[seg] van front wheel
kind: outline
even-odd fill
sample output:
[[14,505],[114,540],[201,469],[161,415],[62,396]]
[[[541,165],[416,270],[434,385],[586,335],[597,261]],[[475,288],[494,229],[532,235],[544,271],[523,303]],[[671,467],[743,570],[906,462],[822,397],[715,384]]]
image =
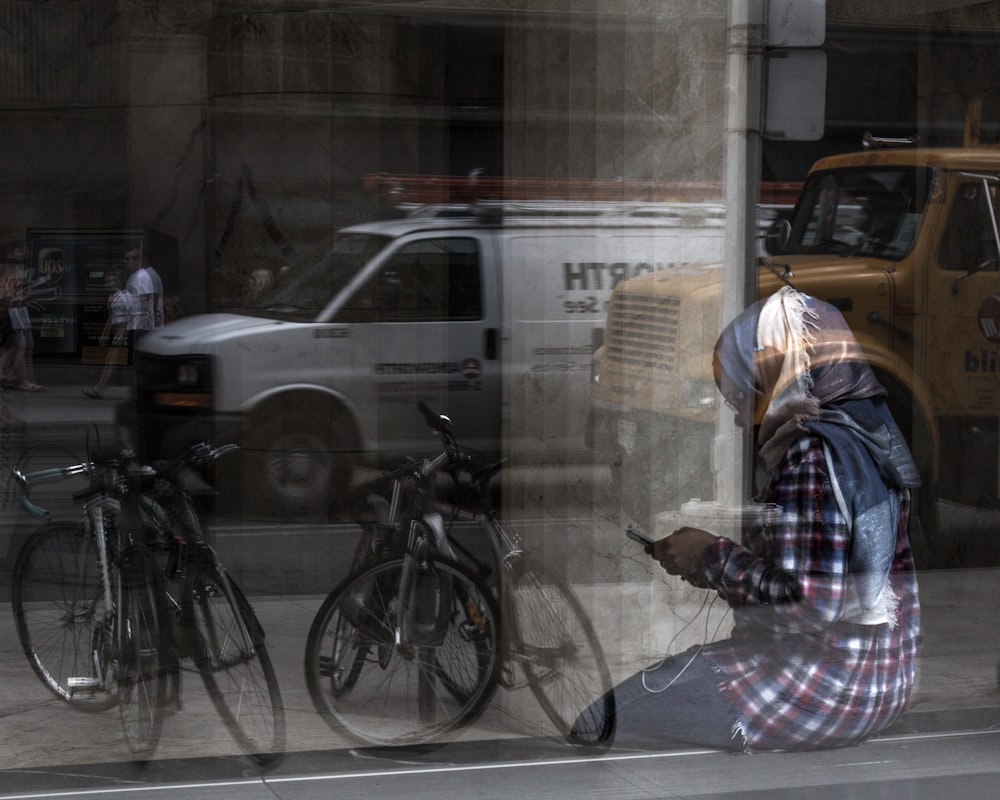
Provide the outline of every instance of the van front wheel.
[[260,417],[258,426],[250,431],[244,455],[247,459],[249,486],[253,493],[249,499],[259,505],[259,510],[266,515],[286,518],[323,515],[336,511],[349,486],[352,469],[349,438],[337,416],[308,413],[279,413]]

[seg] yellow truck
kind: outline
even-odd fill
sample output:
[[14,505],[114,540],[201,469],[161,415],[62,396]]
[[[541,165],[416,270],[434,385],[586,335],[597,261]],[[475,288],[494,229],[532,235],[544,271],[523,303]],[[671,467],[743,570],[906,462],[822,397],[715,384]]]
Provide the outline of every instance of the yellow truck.
[[[919,537],[930,543],[920,553],[924,565],[995,562],[997,548],[981,535],[975,542],[969,529],[946,533],[939,501],[982,510],[998,506],[1000,331],[1000,239],[998,232],[1000,148],[965,147],[953,149],[872,149],[824,158],[812,167],[790,217],[770,226],[756,272],[758,296],[765,297],[787,283],[840,308],[889,394],[890,407],[911,443],[923,477],[919,498]],[[611,294],[603,345],[594,352],[590,443],[609,458],[625,511],[648,524],[658,511],[677,508],[690,498],[713,498],[712,444],[720,402],[711,371],[711,350],[724,322],[720,310],[725,269],[718,263],[672,269],[623,281]]]

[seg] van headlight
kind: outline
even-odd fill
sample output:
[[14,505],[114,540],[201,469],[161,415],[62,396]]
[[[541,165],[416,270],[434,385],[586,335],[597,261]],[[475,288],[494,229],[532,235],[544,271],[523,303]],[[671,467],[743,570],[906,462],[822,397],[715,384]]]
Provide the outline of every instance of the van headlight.
[[718,390],[714,381],[688,378],[683,380],[682,389],[682,402],[686,408],[702,411],[714,410],[717,406]]
[[212,407],[214,398],[212,392],[212,363],[209,357],[165,358],[146,357],[142,360],[143,374],[143,385],[154,406],[188,409]]
[[176,375],[176,382],[179,387],[188,388],[202,386],[204,379],[204,365],[199,362],[188,362],[178,365]]

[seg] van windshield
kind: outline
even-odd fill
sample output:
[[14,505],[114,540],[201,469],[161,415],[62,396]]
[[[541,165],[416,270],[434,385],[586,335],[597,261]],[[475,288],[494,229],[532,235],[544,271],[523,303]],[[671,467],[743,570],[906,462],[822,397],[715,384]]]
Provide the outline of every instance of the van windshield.
[[865,167],[816,173],[809,177],[793,216],[791,236],[782,254],[860,254],[898,261],[907,254],[915,239],[933,177],[931,169],[926,167]]
[[281,271],[269,286],[262,290],[244,312],[253,315],[295,321],[314,321],[319,314],[369,260],[390,241],[390,237],[358,233],[338,233],[304,259]]

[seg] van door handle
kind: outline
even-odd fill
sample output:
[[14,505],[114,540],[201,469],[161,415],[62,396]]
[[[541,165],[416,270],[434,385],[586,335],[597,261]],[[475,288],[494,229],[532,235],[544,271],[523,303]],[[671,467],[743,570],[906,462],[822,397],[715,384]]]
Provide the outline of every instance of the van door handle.
[[496,360],[497,356],[498,338],[498,330],[495,328],[486,328],[484,332],[484,356],[486,360]]

